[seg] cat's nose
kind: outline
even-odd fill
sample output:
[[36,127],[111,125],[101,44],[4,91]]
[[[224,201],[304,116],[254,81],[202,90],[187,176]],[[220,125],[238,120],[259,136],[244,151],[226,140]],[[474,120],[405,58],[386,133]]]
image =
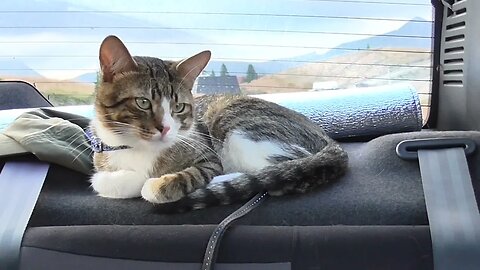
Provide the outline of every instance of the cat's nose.
[[163,128],[161,132],[161,136],[163,137],[167,134],[170,129],[170,127],[168,126],[163,126]]
[[161,125],[157,125],[156,128],[161,134],[162,138],[163,137],[167,134],[170,129],[170,127],[169,126],[160,124]]

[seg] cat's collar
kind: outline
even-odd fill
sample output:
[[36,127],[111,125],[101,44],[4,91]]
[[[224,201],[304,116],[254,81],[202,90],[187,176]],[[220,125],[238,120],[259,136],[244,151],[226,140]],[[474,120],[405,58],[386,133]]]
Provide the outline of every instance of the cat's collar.
[[114,146],[109,146],[103,143],[100,139],[101,138],[96,137],[91,129],[85,129],[85,134],[90,144],[90,148],[95,152],[97,153],[101,153],[105,151],[111,151],[129,149],[132,147],[126,145]]

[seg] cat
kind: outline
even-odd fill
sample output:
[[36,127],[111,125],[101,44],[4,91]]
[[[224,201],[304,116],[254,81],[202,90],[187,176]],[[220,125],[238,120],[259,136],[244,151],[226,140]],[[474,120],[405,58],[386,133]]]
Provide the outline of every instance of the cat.
[[[192,88],[196,79],[210,60],[211,51],[204,51],[178,62],[149,57],[132,57],[122,41],[115,36],[107,36],[101,44],[99,55],[102,74],[102,79],[95,94],[95,115],[91,124],[92,135],[111,149],[94,153],[95,172],[91,178],[91,186],[100,196],[112,198],[128,198],[141,197],[155,204],[171,204],[185,210],[199,209],[209,206],[233,203],[246,200],[260,192],[265,191],[274,196],[293,193],[303,193],[342,176],[347,169],[348,157],[345,151],[318,126],[301,114],[274,103],[243,95],[214,95],[193,98]],[[244,173],[228,181],[209,184],[213,177],[234,172]]]

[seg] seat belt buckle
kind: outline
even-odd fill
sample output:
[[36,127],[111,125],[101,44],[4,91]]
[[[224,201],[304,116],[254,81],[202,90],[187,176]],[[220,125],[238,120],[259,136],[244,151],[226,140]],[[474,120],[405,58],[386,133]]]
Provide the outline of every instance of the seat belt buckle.
[[475,141],[469,138],[428,138],[424,139],[420,139],[406,140],[402,141],[397,145],[396,150],[397,155],[402,159],[407,160],[418,160],[418,150],[426,149],[430,150],[452,148],[464,148],[466,156],[470,155],[474,153],[476,149],[476,145]]

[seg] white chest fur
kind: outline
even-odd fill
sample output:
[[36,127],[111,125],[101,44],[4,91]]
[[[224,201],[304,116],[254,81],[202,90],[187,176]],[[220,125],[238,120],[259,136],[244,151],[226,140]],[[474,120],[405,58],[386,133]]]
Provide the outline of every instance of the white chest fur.
[[141,142],[139,139],[132,136],[123,136],[121,137],[117,136],[108,129],[104,127],[100,121],[94,120],[93,124],[96,132],[103,142],[110,146],[127,145],[133,148],[128,149],[109,151],[103,153],[108,157],[107,160],[109,166],[118,170],[123,170],[134,171],[143,176],[148,177],[150,172],[162,149],[157,145],[146,142]]
[[129,170],[138,172],[140,174],[145,176],[147,179],[151,171],[158,156],[158,152],[145,150],[136,149],[117,150],[116,151],[106,152],[105,153],[108,157],[108,162],[110,166],[116,168],[120,170]]

